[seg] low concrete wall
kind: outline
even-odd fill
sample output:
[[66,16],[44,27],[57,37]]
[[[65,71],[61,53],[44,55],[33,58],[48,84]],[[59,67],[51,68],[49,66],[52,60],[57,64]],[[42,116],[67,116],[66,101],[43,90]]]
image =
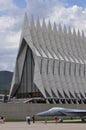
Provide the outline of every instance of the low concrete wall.
[[25,104],[21,103],[23,104],[19,103],[1,103],[0,106],[0,115],[2,115],[6,117],[6,119],[26,119],[24,118],[28,115],[32,116],[32,115],[42,111],[47,110],[50,108],[55,107],[60,107],[71,108],[86,109],[86,105],[82,104],[72,105],[74,104],[62,104],[64,105],[60,104]]

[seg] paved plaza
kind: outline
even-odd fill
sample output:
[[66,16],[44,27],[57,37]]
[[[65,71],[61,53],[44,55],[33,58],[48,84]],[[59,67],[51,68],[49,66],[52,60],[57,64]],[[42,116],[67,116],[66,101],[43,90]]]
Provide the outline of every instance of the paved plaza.
[[72,124],[58,123],[59,124],[51,123],[45,124],[42,122],[36,122],[35,124],[31,123],[29,126],[26,122],[5,122],[4,124],[0,124],[0,130],[29,130],[27,129],[32,130],[86,130],[86,124],[81,123],[83,124],[80,123],[80,124],[75,123],[77,124]]

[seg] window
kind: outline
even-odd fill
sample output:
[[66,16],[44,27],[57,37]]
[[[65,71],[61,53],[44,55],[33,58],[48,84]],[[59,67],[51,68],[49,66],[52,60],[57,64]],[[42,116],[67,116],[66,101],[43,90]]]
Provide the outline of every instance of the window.
[[74,98],[73,94],[69,91],[70,97],[73,98]]
[[63,97],[59,90],[57,88],[57,90],[59,97],[59,98],[63,98]]
[[48,57],[53,59],[53,58],[49,51],[48,50],[47,48]]
[[86,64],[86,60],[84,59],[85,64]]
[[81,63],[79,66],[79,77],[81,73]]
[[42,60],[41,58],[41,63],[40,70],[40,74],[42,74]]
[[48,71],[49,63],[49,58],[47,61],[47,73],[48,75]]
[[76,65],[75,63],[74,74],[75,76],[76,74]]
[[80,94],[75,92],[75,96],[76,98],[80,98],[79,95]]
[[59,60],[59,59],[55,53],[53,51],[54,58]]
[[38,56],[41,56],[38,50],[36,50],[38,49],[34,47],[36,52],[37,57]]
[[74,58],[76,63],[79,63],[78,59],[75,57]]
[[80,91],[80,95],[82,99],[85,98],[81,92]]
[[42,55],[42,56],[47,58],[46,54],[45,53],[42,48],[40,48]]
[[69,98],[66,92],[63,90],[63,91],[65,98]]
[[45,88],[46,97],[51,97],[47,90]]
[[68,61],[69,61],[69,60],[65,54],[64,53],[65,60]]
[[85,64],[84,66],[84,77],[85,75]]
[[62,54],[58,53],[60,60],[64,60],[64,58],[60,55]]
[[53,74],[54,76],[54,72],[55,64],[55,59],[53,62]]
[[84,64],[83,61],[79,58],[81,64]]
[[51,90],[53,97],[57,97],[52,89]]
[[66,63],[64,61],[64,74],[65,76],[66,68]]
[[58,68],[59,66],[58,71],[59,76],[60,74],[60,62],[59,60],[59,64]]
[[69,69],[69,75],[71,75],[71,64],[70,62]]
[[70,55],[69,59],[70,57],[71,62],[75,62],[74,61]]

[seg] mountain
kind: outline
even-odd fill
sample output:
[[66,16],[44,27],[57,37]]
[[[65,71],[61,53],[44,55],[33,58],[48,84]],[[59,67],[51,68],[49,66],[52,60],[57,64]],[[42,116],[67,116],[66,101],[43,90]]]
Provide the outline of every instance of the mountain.
[[11,85],[12,80],[13,72],[7,71],[0,71],[0,93],[4,93],[5,92],[9,93],[9,92]]

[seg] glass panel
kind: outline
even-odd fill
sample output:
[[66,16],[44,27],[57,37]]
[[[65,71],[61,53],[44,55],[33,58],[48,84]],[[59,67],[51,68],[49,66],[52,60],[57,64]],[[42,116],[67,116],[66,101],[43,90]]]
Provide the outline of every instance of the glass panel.
[[76,63],[80,63],[76,57],[74,57]]
[[79,58],[81,64],[84,64],[83,61]]
[[63,90],[63,91],[65,98],[69,98],[66,92]]
[[85,64],[86,64],[86,60],[84,59]]
[[80,92],[80,94],[81,98],[85,98],[83,94]]
[[73,94],[69,91],[70,97],[73,98],[74,98]]
[[46,54],[45,53],[41,47],[40,49],[42,53],[42,56],[47,58]]
[[57,97],[52,89],[51,90],[53,97]]
[[59,52],[58,55],[59,53],[59,57],[61,60],[65,60],[64,59],[60,54]]
[[72,63],[73,62],[75,61],[71,58],[73,57],[69,57]]
[[59,60],[59,59],[55,53],[53,51],[54,58]]
[[50,97],[50,96],[47,90],[45,88],[46,97]]
[[66,61],[69,61],[69,59],[64,55]]
[[36,52],[37,56],[41,56],[37,49],[34,47]]
[[76,99],[77,98],[81,99],[80,98],[79,95],[80,94],[75,92]]
[[63,98],[63,97],[59,91],[60,90],[57,90],[59,97],[59,98]]
[[53,58],[49,51],[47,50],[49,58],[52,58],[53,60]]

